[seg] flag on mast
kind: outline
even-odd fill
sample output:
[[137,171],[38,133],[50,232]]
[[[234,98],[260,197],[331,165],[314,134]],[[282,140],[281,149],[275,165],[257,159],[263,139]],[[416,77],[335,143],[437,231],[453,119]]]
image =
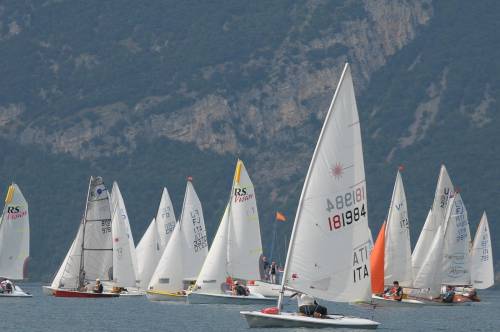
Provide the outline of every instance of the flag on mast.
[[282,222],[287,220],[286,216],[282,213],[278,211],[276,213],[276,221],[282,221]]

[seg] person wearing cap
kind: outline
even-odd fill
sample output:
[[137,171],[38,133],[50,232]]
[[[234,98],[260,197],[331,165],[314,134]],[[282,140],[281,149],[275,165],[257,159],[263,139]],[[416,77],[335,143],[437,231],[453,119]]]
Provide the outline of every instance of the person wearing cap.
[[103,287],[102,283],[101,283],[99,278],[97,278],[96,281],[96,283],[93,290],[94,293],[103,293]]

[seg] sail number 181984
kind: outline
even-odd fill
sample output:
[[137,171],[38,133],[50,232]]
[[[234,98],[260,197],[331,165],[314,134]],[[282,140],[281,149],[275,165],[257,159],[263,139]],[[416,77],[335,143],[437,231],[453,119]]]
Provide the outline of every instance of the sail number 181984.
[[345,227],[357,221],[366,216],[365,197],[365,189],[363,185],[353,190],[336,196],[333,201],[328,198],[326,200],[327,210],[332,216],[328,217],[328,223],[330,231],[337,230],[343,227]]

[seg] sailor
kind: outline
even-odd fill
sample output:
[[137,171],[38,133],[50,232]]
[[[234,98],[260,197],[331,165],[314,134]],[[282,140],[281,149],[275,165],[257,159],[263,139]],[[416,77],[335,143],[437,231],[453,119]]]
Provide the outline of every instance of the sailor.
[[403,297],[403,291],[402,287],[399,286],[399,282],[398,281],[394,281],[393,283],[393,287],[389,289],[386,290],[384,294],[384,297],[393,299],[394,300],[398,301],[402,301]]
[[2,291],[2,293],[6,293],[8,294],[12,293],[14,288],[13,284],[9,279],[5,279],[0,283],[0,287]]
[[242,285],[237,281],[235,281],[233,285],[233,289],[232,291],[233,295],[244,296],[248,296],[249,294],[249,292],[247,288]]
[[270,268],[270,275],[271,283],[276,284],[276,279],[277,267],[276,262],[273,261]]
[[96,283],[93,290],[94,293],[103,293],[103,287],[102,283],[101,283],[99,278],[97,278],[96,281]]
[[443,294],[442,298],[442,302],[448,303],[452,303],[455,293],[453,289],[453,287],[448,285],[446,288],[446,292]]
[[311,317],[312,316],[316,318],[322,318],[326,317],[327,313],[327,308],[318,304],[312,296],[302,293],[297,293],[291,296],[297,296],[298,306],[300,314]]
[[269,274],[270,264],[265,256],[263,256],[262,259],[263,263],[264,277],[266,280],[269,280]]

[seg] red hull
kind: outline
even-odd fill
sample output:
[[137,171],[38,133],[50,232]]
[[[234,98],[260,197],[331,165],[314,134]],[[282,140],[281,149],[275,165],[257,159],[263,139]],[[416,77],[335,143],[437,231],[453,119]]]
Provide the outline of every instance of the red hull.
[[82,298],[107,298],[118,297],[119,295],[120,294],[108,293],[99,293],[83,292],[68,290],[54,290],[53,292],[53,296],[58,297]]

